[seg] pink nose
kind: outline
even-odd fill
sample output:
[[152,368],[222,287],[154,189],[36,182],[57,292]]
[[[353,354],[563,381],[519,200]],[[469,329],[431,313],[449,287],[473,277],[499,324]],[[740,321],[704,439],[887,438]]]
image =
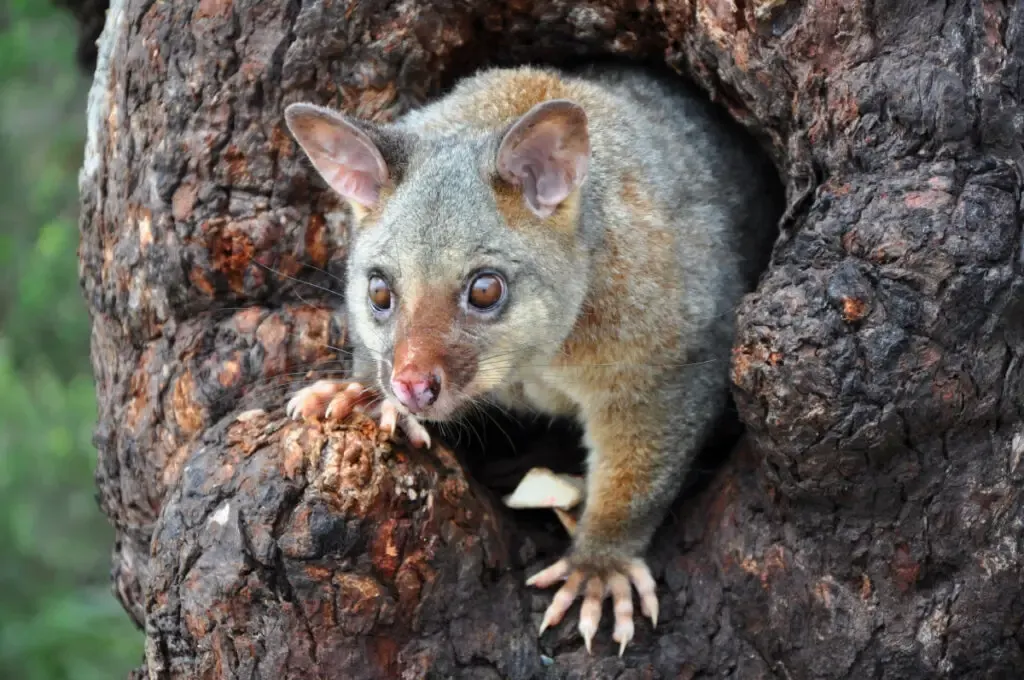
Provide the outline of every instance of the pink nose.
[[441,391],[441,379],[440,372],[436,369],[426,374],[403,371],[400,375],[394,375],[391,380],[391,386],[397,398],[410,412],[417,413],[428,407],[436,401]]

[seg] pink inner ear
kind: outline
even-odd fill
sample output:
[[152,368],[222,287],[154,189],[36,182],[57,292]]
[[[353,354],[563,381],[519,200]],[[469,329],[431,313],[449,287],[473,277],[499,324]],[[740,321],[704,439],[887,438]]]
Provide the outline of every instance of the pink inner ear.
[[539,206],[545,209],[548,214],[552,213],[557,206],[568,197],[574,187],[572,178],[556,160],[552,159],[548,162],[551,166],[536,179],[536,199]]
[[498,173],[508,181],[521,187],[528,206],[538,217],[547,218],[584,181],[588,170],[590,151],[585,112],[577,105],[563,100],[554,100],[536,106],[515,124],[503,140],[498,157]]
[[332,127],[329,134],[322,140],[323,146],[321,153],[309,155],[319,171],[332,188],[347,199],[366,207],[373,207],[379,199],[379,188],[387,181],[387,167],[375,146],[362,132],[346,125]]
[[324,175],[325,179],[333,189],[346,198],[360,205],[368,208],[374,206],[378,202],[380,186],[369,173],[354,171],[348,171],[339,167],[333,171],[333,176]]
[[388,168],[379,151],[370,138],[364,132],[340,115],[323,108],[305,104],[297,104],[289,107],[287,122],[290,129],[316,169],[333,190],[348,200],[368,208],[374,206],[378,201],[380,187],[388,181]]
[[[549,160],[525,161],[511,172],[521,180],[517,183],[522,187],[527,204],[536,215],[542,218],[548,218],[572,190],[572,184],[550,159]],[[538,174],[537,168],[541,169]],[[547,170],[543,169],[546,165]]]

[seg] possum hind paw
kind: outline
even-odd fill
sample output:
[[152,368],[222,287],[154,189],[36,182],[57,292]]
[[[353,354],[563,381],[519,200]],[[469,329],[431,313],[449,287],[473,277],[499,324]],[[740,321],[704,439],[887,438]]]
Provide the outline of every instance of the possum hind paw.
[[658,606],[655,582],[643,559],[634,559],[621,571],[613,571],[602,577],[571,566],[567,559],[563,559],[530,578],[526,585],[546,588],[564,579],[564,585],[557,591],[544,615],[538,634],[560,622],[574,601],[582,588],[584,593],[580,611],[578,628],[589,654],[600,621],[602,604],[606,596],[610,594],[613,603],[614,619],[613,640],[619,643],[620,658],[634,635],[632,588],[636,588],[640,600],[641,612],[651,620],[653,625],[657,626]]

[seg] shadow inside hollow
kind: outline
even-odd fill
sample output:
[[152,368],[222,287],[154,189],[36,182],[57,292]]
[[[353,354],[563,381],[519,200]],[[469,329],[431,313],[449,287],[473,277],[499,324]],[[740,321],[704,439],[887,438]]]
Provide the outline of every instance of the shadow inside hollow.
[[[505,508],[500,499],[513,491],[525,474],[534,467],[546,467],[557,473],[584,475],[586,451],[582,441],[582,429],[571,419],[527,416],[516,417],[488,407],[483,412],[468,417],[458,424],[446,426],[440,440],[451,447],[471,477],[495,496],[495,507]],[[730,398],[729,405],[694,460],[670,514],[687,498],[697,495],[707,486],[735,448],[744,431]],[[568,547],[570,539],[551,510],[505,510],[507,526],[514,528],[520,539],[530,539],[541,555],[557,555]]]

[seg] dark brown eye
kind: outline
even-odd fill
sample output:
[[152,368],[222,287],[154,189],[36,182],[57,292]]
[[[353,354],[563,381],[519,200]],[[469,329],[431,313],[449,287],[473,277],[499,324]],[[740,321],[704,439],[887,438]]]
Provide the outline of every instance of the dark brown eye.
[[498,306],[504,297],[505,287],[504,280],[498,275],[494,273],[485,273],[477,276],[470,285],[468,293],[468,303],[478,311],[489,311]]
[[368,287],[368,295],[370,303],[375,312],[386,312],[390,310],[392,302],[391,290],[386,280],[377,274],[370,277]]

